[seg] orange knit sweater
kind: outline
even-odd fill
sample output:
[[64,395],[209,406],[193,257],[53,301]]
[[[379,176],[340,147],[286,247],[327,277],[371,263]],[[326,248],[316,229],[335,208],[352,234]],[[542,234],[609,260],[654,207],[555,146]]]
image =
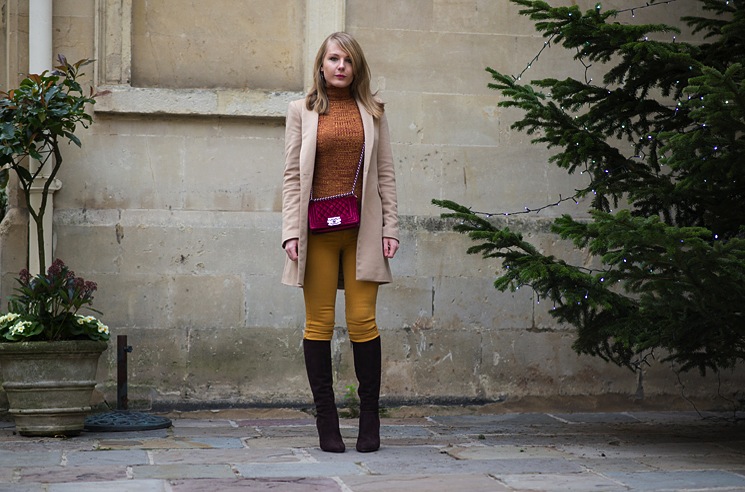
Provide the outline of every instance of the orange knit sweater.
[[[341,89],[330,87],[326,89],[329,99],[329,109],[327,113],[319,115],[313,186],[313,198],[321,198],[351,192],[364,140],[364,132],[361,118],[357,104],[347,88]],[[355,194],[359,202],[361,198],[363,168],[361,168],[355,189]]]

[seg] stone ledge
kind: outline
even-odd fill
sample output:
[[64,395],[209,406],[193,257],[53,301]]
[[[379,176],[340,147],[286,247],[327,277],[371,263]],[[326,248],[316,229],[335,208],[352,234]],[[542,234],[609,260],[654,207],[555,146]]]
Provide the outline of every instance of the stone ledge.
[[288,103],[305,95],[301,92],[224,89],[180,89],[142,88],[120,85],[114,86],[101,86],[97,88],[99,94],[94,109],[95,113],[106,114],[148,114],[171,115],[217,116],[265,118],[285,118]]

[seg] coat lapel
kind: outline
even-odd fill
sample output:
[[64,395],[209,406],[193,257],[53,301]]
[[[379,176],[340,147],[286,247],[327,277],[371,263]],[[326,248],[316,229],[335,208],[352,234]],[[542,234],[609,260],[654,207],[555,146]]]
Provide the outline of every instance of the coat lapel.
[[359,100],[356,100],[363,124],[365,147],[363,179],[369,172],[375,138],[374,131],[374,118],[362,105]]
[[314,171],[317,140],[318,122],[318,115],[315,111],[309,110],[303,106],[302,121],[302,143],[300,159],[301,193],[301,199],[305,204],[309,200],[311,187],[312,187]]

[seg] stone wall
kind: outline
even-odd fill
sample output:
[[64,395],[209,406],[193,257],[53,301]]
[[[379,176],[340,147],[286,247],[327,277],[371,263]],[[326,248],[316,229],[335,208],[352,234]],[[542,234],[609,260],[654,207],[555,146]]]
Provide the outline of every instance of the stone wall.
[[[90,77],[103,92],[95,109],[95,125],[81,132],[82,148],[66,148],[62,190],[56,195],[56,256],[64,259],[76,272],[99,283],[96,304],[115,335],[126,335],[134,350],[129,357],[129,398],[138,407],[308,404],[310,398],[302,361],[301,338],[304,313],[301,292],[278,283],[284,255],[279,243],[285,112],[287,102],[300,96],[309,79],[308,67],[322,38],[334,30],[345,29],[356,36],[364,48],[391,123],[402,227],[402,249],[392,265],[397,281],[381,289],[378,312],[384,347],[383,397],[387,404],[496,401],[522,409],[535,404],[597,409],[604,402],[630,406],[646,402],[671,408],[682,403],[680,383],[669,367],[655,363],[639,375],[572,352],[572,328],[556,324],[531,292],[500,293],[491,286],[499,264],[464,255],[470,240],[452,232],[430,200],[445,197],[487,212],[513,212],[554,202],[581,186],[582,177],[569,177],[546,163],[549,152],[529,143],[530,137],[509,129],[518,114],[498,107],[499,93],[489,90],[487,67],[518,74],[544,45],[529,23],[508,2],[487,0],[330,0],[214,1],[209,10],[192,11],[176,0],[55,0],[55,48],[72,60],[94,56],[98,61]],[[551,218],[563,213],[584,214],[584,206],[571,204],[502,220],[539,244],[542,250],[584,263],[592,260],[546,232]],[[530,78],[583,76],[584,68],[556,45],[547,50],[527,73]],[[338,394],[355,383],[340,294],[335,343]],[[25,247],[22,234],[3,235],[1,228],[3,291],[18,268],[18,253],[8,260],[5,249]],[[100,388],[108,402],[117,399],[114,341],[102,365]],[[684,393],[703,402],[716,394],[716,381],[687,374]],[[622,20],[656,22],[680,13],[680,7],[661,6]],[[26,1],[16,0],[12,12],[23,26]],[[724,375],[724,393],[737,388],[735,375]],[[23,55],[18,55],[5,69],[23,72]],[[604,2],[604,8],[626,7],[625,1]],[[581,0],[584,9],[595,3]]]

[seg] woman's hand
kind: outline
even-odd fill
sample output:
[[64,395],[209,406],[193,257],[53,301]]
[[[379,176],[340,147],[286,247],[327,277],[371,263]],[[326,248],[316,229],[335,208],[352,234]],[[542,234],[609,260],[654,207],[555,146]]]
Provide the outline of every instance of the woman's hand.
[[284,249],[288,257],[292,261],[298,261],[298,243],[299,243],[298,239],[288,239],[284,245]]
[[399,241],[393,238],[383,237],[383,251],[384,257],[390,259],[394,257],[399,247]]

